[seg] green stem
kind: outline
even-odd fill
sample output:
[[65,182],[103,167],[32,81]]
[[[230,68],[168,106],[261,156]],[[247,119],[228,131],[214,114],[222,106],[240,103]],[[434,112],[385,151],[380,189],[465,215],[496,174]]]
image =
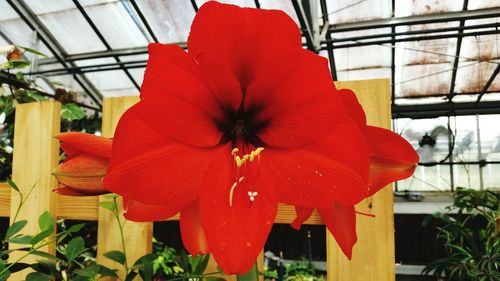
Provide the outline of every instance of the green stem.
[[4,273],[8,271],[9,268],[18,263],[25,258],[41,248],[49,245],[57,241],[57,237],[56,239],[43,243],[38,246],[31,249],[25,254],[20,257],[13,262],[11,263],[7,266],[1,271],[0,272],[0,276]]
[[121,241],[123,253],[125,257],[124,267],[126,271],[126,275],[130,274],[129,273],[128,261],[127,260],[126,247],[123,228],[124,222],[122,225],[119,215],[117,200],[117,197],[115,197],[113,198],[115,207],[114,210],[114,214],[118,224],[120,232]]
[[252,267],[247,273],[243,274],[238,274],[237,277],[237,281],[257,281],[258,279],[258,267],[256,262]]

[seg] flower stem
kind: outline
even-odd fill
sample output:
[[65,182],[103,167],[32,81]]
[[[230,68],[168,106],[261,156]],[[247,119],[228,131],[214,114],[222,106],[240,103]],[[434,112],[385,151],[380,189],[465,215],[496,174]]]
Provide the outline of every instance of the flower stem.
[[237,281],[258,281],[258,267],[256,262],[252,267],[247,273],[243,274],[238,274],[237,277]]
[[126,277],[129,273],[129,270],[127,258],[126,249],[126,245],[124,235],[124,231],[123,227],[125,222],[122,223],[120,219],[120,214],[118,208],[117,197],[115,197],[113,198],[114,206],[114,214],[118,224],[119,228],[121,241],[123,253],[125,257],[124,266],[126,273]]

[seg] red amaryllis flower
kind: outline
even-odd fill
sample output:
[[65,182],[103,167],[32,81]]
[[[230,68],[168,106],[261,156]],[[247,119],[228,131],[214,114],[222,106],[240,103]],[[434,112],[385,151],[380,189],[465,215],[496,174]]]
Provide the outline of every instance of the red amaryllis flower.
[[[249,270],[263,246],[275,219],[278,202],[308,208],[331,210],[337,205],[352,206],[375,191],[368,186],[377,178],[382,182],[391,181],[401,176],[399,163],[410,171],[416,164],[393,160],[397,155],[383,156],[386,138],[397,138],[394,148],[400,154],[415,154],[410,145],[388,131],[369,127],[362,120],[364,114],[356,100],[335,89],[325,59],[301,48],[301,31],[284,12],[235,7],[211,1],[200,8],[194,20],[188,40],[188,53],[174,45],[150,44],[150,55],[141,91],[141,100],[122,116],[115,135],[111,162],[103,183],[112,191],[134,200],[139,204],[154,205],[147,208],[129,208],[128,217],[137,220],[156,220],[181,211],[180,222],[184,244],[192,254],[210,251],[225,273],[243,273]],[[333,220],[353,220],[350,213],[337,212]],[[370,176],[370,161],[380,174],[392,177]],[[339,243],[352,244],[341,239]]]
[[106,172],[112,148],[112,140],[107,138],[101,137],[95,135],[75,132],[61,133],[55,137],[61,141],[61,146],[67,157],[53,173],[60,183],[60,187],[55,189],[54,192],[66,195],[79,196],[104,194],[109,192],[103,187],[102,180]]

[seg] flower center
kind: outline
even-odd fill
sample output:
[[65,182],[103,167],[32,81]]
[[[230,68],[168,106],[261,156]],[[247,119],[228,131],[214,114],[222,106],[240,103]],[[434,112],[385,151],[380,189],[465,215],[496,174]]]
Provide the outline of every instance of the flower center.
[[259,137],[259,133],[269,124],[269,121],[258,117],[261,110],[262,106],[250,106],[245,110],[242,104],[237,111],[231,108],[224,108],[224,117],[220,120],[214,120],[217,127],[222,134],[219,144],[225,144],[232,141],[233,147],[237,147],[240,144],[248,144],[258,148],[266,145]]

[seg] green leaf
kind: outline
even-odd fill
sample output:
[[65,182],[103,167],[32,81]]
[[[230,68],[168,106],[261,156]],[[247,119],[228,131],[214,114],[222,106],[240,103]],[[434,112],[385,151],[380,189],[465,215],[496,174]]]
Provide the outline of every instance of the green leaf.
[[68,228],[67,232],[70,233],[74,233],[79,231],[84,227],[85,227],[86,224],[84,223],[80,223],[82,224],[77,224],[72,226],[69,228]]
[[66,103],[68,104],[63,104],[61,110],[61,118],[69,121],[80,120],[84,118],[85,118],[86,114],[84,110],[80,107],[74,103]]
[[0,281],[6,281],[10,276],[10,272],[7,270],[0,274]]
[[27,275],[25,280],[28,281],[50,281],[51,279],[51,277],[45,274],[38,272],[32,272]]
[[30,264],[24,263],[14,263],[9,269],[10,272],[13,273],[18,272],[25,269],[30,267]]
[[46,211],[41,215],[40,216],[38,221],[40,229],[41,230],[43,231],[48,230],[52,230],[54,229],[55,221],[51,214],[47,211]]
[[7,229],[5,237],[5,240],[9,240],[9,238],[13,236],[19,232],[26,226],[27,222],[27,220],[22,220],[14,223]]
[[66,248],[66,256],[69,262],[71,262],[77,258],[80,255],[87,250],[84,246],[85,245],[84,241],[82,237],[76,237],[76,238],[71,239]]
[[34,49],[26,47],[20,46],[16,46],[18,47],[25,50],[27,52],[35,54],[41,56],[46,57],[48,56],[43,53]]
[[92,265],[83,269],[81,269],[75,270],[75,273],[79,275],[84,277],[93,278],[98,274],[99,270],[99,266],[94,264],[95,265]]
[[107,209],[111,211],[115,211],[116,210],[116,206],[114,202],[110,201],[103,201],[99,203],[100,207]]
[[114,250],[112,251],[110,251],[103,254],[105,257],[109,259],[119,263],[125,266],[126,258],[123,252]]
[[9,186],[13,189],[19,193],[20,191],[16,184],[9,178],[6,179]]
[[243,274],[237,274],[237,281],[254,281],[258,280],[258,273],[257,264],[254,264],[254,265],[247,273]]
[[19,68],[23,68],[31,66],[31,64],[29,61],[23,60],[10,60],[0,65],[0,69],[8,69]]
[[125,281],[130,281],[134,280],[134,279],[137,275],[137,273],[133,271],[129,273],[126,277]]
[[52,235],[54,233],[53,229],[47,229],[43,231],[34,236],[31,240],[31,244],[34,245],[35,245],[40,242]]
[[107,277],[109,276],[114,277],[118,277],[116,270],[113,270],[107,267],[102,265],[98,265],[99,267],[98,274],[102,277]]
[[51,254],[41,251],[34,251],[30,254],[42,257],[46,259],[55,261],[59,260],[59,258]]
[[10,243],[17,244],[31,244],[31,242],[33,238],[33,236],[29,235],[17,235],[13,237],[9,240]]
[[226,281],[226,279],[219,277],[205,277],[205,280],[208,281]]

